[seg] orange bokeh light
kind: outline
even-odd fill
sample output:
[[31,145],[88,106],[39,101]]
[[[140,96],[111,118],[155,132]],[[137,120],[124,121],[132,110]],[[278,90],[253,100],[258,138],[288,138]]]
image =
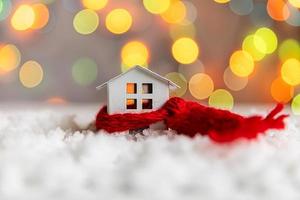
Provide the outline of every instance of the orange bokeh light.
[[272,19],[279,21],[283,21],[287,19],[289,17],[290,13],[285,1],[283,0],[268,0],[267,7],[268,14],[269,14]]
[[34,4],[32,7],[34,11],[35,15],[35,19],[33,24],[31,28],[34,29],[40,29],[47,25],[47,24],[49,20],[49,11],[46,5],[40,3],[38,4]]
[[292,98],[294,94],[294,90],[293,86],[291,86],[286,83],[279,77],[280,78],[275,79],[272,83],[271,88],[271,92],[272,98],[276,101],[280,103],[288,103]]
[[67,104],[67,102],[64,98],[60,97],[52,97],[50,98],[46,101],[46,102],[50,104],[60,105]]

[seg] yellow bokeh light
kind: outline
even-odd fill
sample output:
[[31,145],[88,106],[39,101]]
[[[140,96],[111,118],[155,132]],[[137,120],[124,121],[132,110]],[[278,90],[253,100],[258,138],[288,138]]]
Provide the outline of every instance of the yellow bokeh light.
[[169,0],[143,0],[143,2],[145,9],[151,13],[156,14],[160,14],[166,12],[170,5],[171,1]]
[[146,66],[148,62],[149,57],[149,53],[147,48],[145,44],[139,41],[131,41],[124,45],[121,51],[121,57],[123,65],[127,66],[127,69],[129,66],[129,68],[136,65]]
[[182,1],[176,0],[178,1],[172,1],[171,5],[169,7],[166,11],[167,12],[162,13],[161,15],[164,20],[169,23],[178,23],[182,22],[185,18],[186,14],[186,9],[185,5]]
[[[242,49],[247,52],[252,56],[255,61],[258,61],[264,58],[265,54],[258,50],[255,45],[254,40],[254,35],[248,35],[244,40],[242,45]],[[256,40],[262,40],[258,43],[264,45],[264,41],[258,36],[255,37],[257,37]]]
[[198,73],[193,76],[192,77],[189,82],[189,90],[193,97],[200,100],[208,98],[210,96],[214,89],[214,84],[212,79],[206,74],[202,73]]
[[172,46],[172,54],[175,59],[180,63],[184,64],[188,64],[192,63],[198,58],[199,52],[199,48],[197,44],[193,39],[185,37],[181,38],[180,38],[175,41]]
[[290,4],[297,8],[300,8],[300,0],[288,0]]
[[[255,32],[254,38],[254,42],[256,49],[262,53],[266,54],[270,54],[274,52],[276,50],[278,41],[277,42],[277,37],[275,33],[271,29],[264,27],[260,28]],[[262,41],[263,39],[263,43]]]
[[7,45],[6,45],[1,48],[0,49],[0,71],[4,72],[3,73],[11,71],[18,67],[18,64],[19,66],[21,60],[21,56],[20,52],[16,46],[14,45],[9,44]]
[[208,103],[210,104],[208,105],[216,108],[225,109],[231,110],[233,107],[234,103],[234,99],[230,92],[224,89],[217,89],[210,95]]
[[32,7],[28,5],[20,5],[16,10],[11,19],[11,24],[14,29],[20,31],[28,30],[34,24],[35,20],[35,15],[34,11]]
[[106,20],[106,26],[109,31],[116,34],[120,34],[124,33],[128,31],[132,25],[132,17],[130,13],[127,10],[123,9],[114,9],[107,15]]
[[280,46],[278,52],[280,60],[283,62],[290,58],[295,58],[299,60],[300,60],[300,46],[297,40],[292,39],[288,39],[284,41],[283,41]]
[[40,84],[43,78],[43,70],[40,64],[35,61],[27,61],[27,62],[23,64],[21,68],[19,73],[19,77],[20,81],[24,87],[31,88],[35,87]]
[[292,58],[287,60],[283,63],[283,64],[281,68],[281,74],[282,78],[286,83],[290,85],[295,86],[300,84],[300,61],[296,59]]
[[73,21],[73,25],[76,31],[81,34],[85,35],[93,33],[97,28],[99,24],[99,18],[96,12],[90,9],[86,9],[81,11],[76,14]]
[[274,100],[280,103],[288,103],[292,98],[294,94],[294,90],[293,86],[291,86],[286,83],[279,77],[272,82],[271,87],[271,94]]
[[250,75],[253,72],[254,68],[254,62],[252,57],[249,53],[245,51],[240,50],[235,52],[234,52],[230,58],[230,68],[234,74],[240,77],[246,77]]
[[34,4],[32,7],[34,11],[35,15],[35,19],[33,24],[31,28],[36,29],[40,29],[44,27],[48,23],[49,19],[49,11],[46,5],[42,4],[38,3],[40,4]]
[[224,4],[230,2],[230,0],[213,0],[217,3]]
[[102,9],[107,5],[108,1],[109,0],[82,0],[82,3],[84,7],[89,9],[96,10],[100,10]]
[[[121,63],[121,71],[124,72],[125,72],[131,68],[135,66],[136,65],[128,66],[123,63]],[[139,66],[143,67],[148,68],[148,64],[139,64]]]
[[185,78],[181,73],[175,72],[170,72],[172,73],[168,73],[165,77],[173,82],[179,86],[181,88],[174,89],[176,90],[171,91],[171,96],[175,96],[179,97],[183,96],[186,92],[187,88],[187,82]]
[[248,82],[248,77],[241,77],[234,75],[230,68],[226,68],[223,75],[224,82],[228,88],[234,91],[238,91],[243,89],[247,86]]
[[292,112],[296,115],[300,115],[300,94],[296,95],[293,99],[291,106]]

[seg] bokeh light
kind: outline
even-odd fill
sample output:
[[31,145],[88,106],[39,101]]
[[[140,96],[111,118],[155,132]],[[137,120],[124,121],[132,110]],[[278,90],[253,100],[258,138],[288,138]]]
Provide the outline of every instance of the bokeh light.
[[267,10],[271,18],[278,21],[282,21],[286,20],[289,16],[290,15],[289,10],[287,6],[285,1],[283,0],[268,0],[267,5]]
[[171,3],[171,0],[143,0],[143,3],[146,10],[153,14],[160,14],[166,12],[169,7]]
[[22,31],[27,30],[31,28],[35,21],[35,15],[34,11],[32,7],[28,5],[23,4],[19,6],[14,13],[11,19],[11,24],[14,29],[18,31]]
[[213,0],[217,3],[224,4],[230,2],[230,0]]
[[296,59],[292,58],[287,60],[283,63],[283,64],[281,68],[281,75],[283,80],[290,85],[295,86],[299,84],[300,84],[300,61]]
[[239,91],[243,89],[247,86],[248,82],[248,78],[246,77],[241,77],[237,76],[234,74],[233,73],[229,67],[225,69],[223,76],[224,82],[228,88],[234,91]]
[[80,58],[73,64],[72,69],[72,76],[74,81],[78,84],[82,86],[86,86],[91,84],[92,83],[97,79],[98,73],[98,69],[97,65],[95,61],[89,58],[85,57],[81,58]]
[[[255,33],[254,38],[254,42],[256,49],[262,53],[269,54],[273,53],[276,50],[278,41],[277,42],[277,37],[273,30],[270,29],[265,27],[261,27],[263,28],[259,28]],[[263,43],[262,41],[263,39]]]
[[294,7],[288,4],[288,7],[290,14],[286,21],[289,25],[293,26],[298,27],[300,26],[300,12],[299,8]]
[[139,41],[131,41],[124,45],[121,51],[121,54],[122,64],[126,66],[127,69],[136,65],[145,66],[147,66],[149,57],[149,52],[145,44]]
[[232,0],[229,2],[230,8],[234,13],[235,13],[239,15],[246,15],[250,14],[254,7],[253,4],[253,0]]
[[0,21],[5,20],[9,15],[11,11],[12,3],[11,5],[11,0],[0,0]]
[[0,48],[0,71],[2,71],[2,73],[5,73],[13,70],[19,66],[21,59],[21,54],[17,47],[16,46],[11,44],[8,44]]
[[55,2],[57,0],[39,0],[39,2],[49,5]]
[[180,63],[185,64],[189,64],[195,61],[198,57],[199,52],[199,48],[196,42],[192,39],[190,38],[185,37],[177,39],[173,44],[172,49],[172,51],[173,57]]
[[300,46],[296,39],[287,39],[282,42],[279,48],[278,52],[280,60],[283,62],[290,58],[295,58],[299,60],[300,60]]
[[[121,72],[125,72],[132,68],[133,67],[137,65],[129,66],[128,66],[123,63],[121,63]],[[149,67],[148,64],[143,64],[145,65],[139,65],[139,66],[147,68]]]
[[[255,45],[254,40],[254,35],[248,35],[244,40],[242,45],[242,49],[247,52],[252,56],[255,61],[259,61],[264,58],[265,54],[258,50]],[[257,40],[262,40],[260,37],[257,37]],[[262,42],[264,41],[260,41]]]
[[250,75],[253,72],[254,68],[254,62],[252,57],[248,52],[240,50],[238,50],[233,53],[230,58],[230,68],[234,74],[240,77],[246,77]]
[[35,61],[34,61],[30,60],[32,61],[27,61],[27,62],[23,64],[19,72],[19,77],[20,81],[24,87],[29,88],[33,88],[39,85],[43,79],[43,70],[40,64]]
[[109,0],[82,0],[82,3],[84,7],[89,9],[96,10],[100,10],[102,9],[107,5],[108,1]]
[[280,103],[288,103],[292,98],[294,94],[294,90],[293,86],[291,86],[286,83],[279,77],[272,82],[271,87],[271,94],[274,100]]
[[224,89],[216,89],[210,96],[208,102],[209,106],[216,107],[214,108],[226,109],[231,110],[233,107],[234,103],[234,99],[230,92]]
[[90,9],[84,9],[76,14],[73,21],[73,25],[76,31],[81,34],[85,35],[93,33],[97,28],[99,24],[99,18],[96,12]]
[[47,25],[47,24],[49,20],[49,11],[46,5],[42,4],[34,4],[32,7],[34,11],[35,15],[35,19],[33,25],[32,24],[31,28],[36,29],[40,29]]
[[0,3],[0,12],[2,12],[4,6],[2,5],[4,4],[3,1],[4,0],[1,0]]
[[127,32],[130,28],[132,24],[132,17],[130,13],[125,9],[124,9],[118,8],[120,9],[115,9],[113,10],[107,15],[106,20],[106,26],[109,31],[115,34],[121,34]]
[[55,105],[63,105],[67,104],[67,102],[64,98],[56,96],[54,97],[52,97],[46,100],[47,103]]
[[293,99],[291,106],[292,112],[296,115],[300,115],[300,94],[296,95]]
[[209,75],[202,73],[198,73],[193,76],[192,77],[189,82],[189,90],[193,97],[200,100],[208,98],[210,96],[214,89],[214,85],[213,81]]
[[293,6],[297,8],[300,8],[300,0],[288,0],[289,3]]
[[171,23],[178,23],[182,22],[185,18],[186,14],[186,9],[185,5],[182,1],[176,0],[178,1],[170,1],[172,2],[167,10],[161,14],[162,17],[166,22]]
[[181,74],[177,72],[173,72],[166,74],[166,76],[165,77],[173,82],[179,86],[181,88],[178,88],[174,90],[170,91],[171,96],[175,96],[179,97],[183,96],[186,92],[187,88],[187,82],[184,76]]
[[184,3],[185,7],[185,16],[184,20],[179,23],[185,25],[186,25],[194,23],[197,18],[198,14],[198,12],[196,6],[190,1],[181,1]]

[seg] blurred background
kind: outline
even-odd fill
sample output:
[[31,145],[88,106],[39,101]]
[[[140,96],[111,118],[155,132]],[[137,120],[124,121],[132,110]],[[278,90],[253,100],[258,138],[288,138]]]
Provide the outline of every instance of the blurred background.
[[13,101],[24,102],[31,101],[46,102],[54,104],[64,104],[70,102],[104,102],[106,96],[105,91],[96,91],[95,87],[137,64],[146,67],[176,82],[181,88],[173,92],[172,96],[179,96],[213,106],[230,109],[235,105],[241,103],[263,103],[280,102],[291,105],[294,114],[300,114],[300,43],[300,0],[0,0],[0,98],[2,102]]

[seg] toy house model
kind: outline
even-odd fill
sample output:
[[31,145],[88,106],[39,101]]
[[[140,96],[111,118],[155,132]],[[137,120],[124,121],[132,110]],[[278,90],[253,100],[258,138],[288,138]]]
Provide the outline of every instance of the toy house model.
[[127,71],[113,78],[108,81],[97,87],[97,89],[100,89],[107,85],[107,110],[108,114],[125,113],[134,113],[147,112],[158,109],[169,99],[169,89],[175,89],[179,87],[171,81],[153,72],[146,68],[138,66],[135,66]]

